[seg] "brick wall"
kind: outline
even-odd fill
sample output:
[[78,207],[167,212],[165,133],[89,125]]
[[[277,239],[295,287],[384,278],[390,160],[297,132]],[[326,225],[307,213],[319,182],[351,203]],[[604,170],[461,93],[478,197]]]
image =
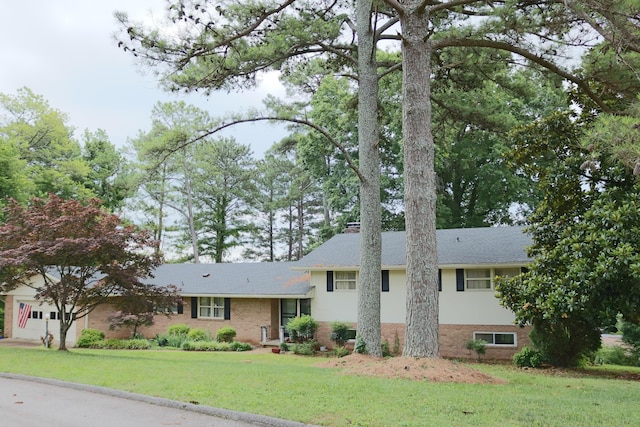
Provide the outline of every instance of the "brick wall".
[[[510,325],[439,325],[440,353],[442,357],[453,358],[477,358],[476,354],[466,349],[465,344],[473,338],[473,332],[515,332],[517,336],[517,347],[504,347],[486,346],[486,354],[482,358],[508,360],[525,345],[530,345],[529,334],[530,328],[522,328]],[[390,350],[394,350],[395,343],[399,342],[400,352],[404,344],[405,324],[381,324],[382,340],[388,342]],[[319,327],[316,337],[321,344],[331,348],[335,345],[329,338],[331,332],[330,323],[322,322]],[[353,342],[348,347],[353,347]],[[356,326],[355,322],[352,327]]]
[[[251,343],[255,345],[260,342],[262,325],[271,325],[272,313],[272,303],[270,299],[231,299],[231,314],[229,320],[219,319],[191,319],[191,298],[184,298],[183,314],[161,315],[155,316],[154,325],[138,329],[145,337],[151,338],[158,334],[166,333],[169,326],[173,324],[186,324],[193,328],[199,328],[209,332],[212,337],[216,337],[216,332],[221,328],[227,326],[233,327],[237,331],[236,340]],[[107,338],[126,338],[130,336],[131,331],[127,329],[109,330],[107,318],[114,310],[112,305],[104,304],[97,307],[89,316],[88,327],[104,331]],[[277,334],[277,324],[275,328]]]

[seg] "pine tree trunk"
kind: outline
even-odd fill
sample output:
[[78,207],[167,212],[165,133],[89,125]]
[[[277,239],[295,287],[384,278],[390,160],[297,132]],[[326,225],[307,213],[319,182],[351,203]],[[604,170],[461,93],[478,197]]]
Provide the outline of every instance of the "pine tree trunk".
[[364,341],[368,354],[381,357],[380,291],[381,287],[381,215],[380,192],[380,162],[378,148],[378,127],[377,106],[378,84],[375,51],[375,41],[371,23],[372,2],[358,0],[356,6],[356,21],[358,40],[358,73],[359,77],[358,106],[359,167],[363,178],[360,183],[360,208],[361,212],[360,245],[360,273],[358,285],[358,302],[357,329],[358,337]]
[[428,37],[429,22],[427,11],[417,6],[422,2],[411,0],[404,3],[408,12],[400,15],[403,38],[403,123],[406,238],[407,272],[406,331],[403,355],[415,357],[439,357],[438,308],[438,266],[435,229],[436,183],[434,165],[434,144],[431,129],[431,112],[430,99],[431,49]]

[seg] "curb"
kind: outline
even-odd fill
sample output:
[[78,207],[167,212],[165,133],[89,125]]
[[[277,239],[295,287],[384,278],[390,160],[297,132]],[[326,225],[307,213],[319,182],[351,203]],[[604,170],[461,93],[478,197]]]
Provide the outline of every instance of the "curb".
[[103,387],[76,383],[52,379],[0,372],[0,377],[16,380],[27,381],[67,388],[99,394],[161,406],[209,415],[224,419],[248,423],[260,426],[273,427],[319,427],[309,424],[305,424],[293,421],[281,419],[260,415],[200,405],[144,395]]

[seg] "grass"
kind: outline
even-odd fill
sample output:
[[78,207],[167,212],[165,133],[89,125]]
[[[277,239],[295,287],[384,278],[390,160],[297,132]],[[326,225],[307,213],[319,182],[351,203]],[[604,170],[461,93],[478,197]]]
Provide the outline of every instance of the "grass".
[[[341,375],[337,369],[328,369],[315,366],[321,359],[286,355],[247,353],[208,353],[169,351],[74,350],[68,353],[41,349],[0,348],[0,371],[72,381],[211,406],[328,426],[495,426],[625,426],[640,425],[640,414],[637,409],[640,393],[640,381],[607,378],[606,368],[594,369],[593,374],[557,371],[523,371],[510,366],[474,364],[475,368],[507,381],[507,385],[478,385],[438,383]],[[640,375],[640,369],[625,368],[610,375],[630,374]]]

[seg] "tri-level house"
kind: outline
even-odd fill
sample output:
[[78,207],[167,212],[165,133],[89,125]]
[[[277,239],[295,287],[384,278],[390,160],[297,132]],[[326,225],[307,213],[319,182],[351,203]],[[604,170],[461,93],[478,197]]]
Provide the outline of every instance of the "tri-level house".
[[[157,315],[154,326],[140,330],[148,337],[165,332],[169,324],[182,323],[209,331],[213,336],[222,326],[233,326],[237,331],[237,339],[258,345],[282,340],[283,326],[293,317],[308,314],[321,323],[316,339],[329,348],[330,323],[337,321],[351,324],[353,337],[357,330],[357,290],[359,285],[360,233],[350,232],[335,236],[296,263],[165,264],[156,269],[153,283],[159,285],[173,284],[181,288],[182,302],[169,316]],[[441,355],[447,357],[471,357],[464,345],[471,339],[484,339],[487,343],[487,358],[508,358],[528,342],[529,329],[515,326],[513,313],[501,306],[495,295],[495,277],[517,275],[530,261],[525,250],[532,240],[520,227],[493,227],[437,230],[439,273],[439,321]],[[393,346],[395,342],[403,343],[406,311],[406,232],[386,232],[382,234],[381,297],[381,318],[383,339]],[[34,289],[23,287],[6,294],[5,337],[36,339],[44,335],[44,319],[55,310],[34,300]],[[110,331],[106,320],[113,309],[110,304],[101,305],[87,317],[78,320],[75,330],[69,331],[70,344],[87,327],[103,330],[109,337],[125,337],[129,331]],[[19,322],[20,303],[31,306],[31,315],[27,322]],[[49,328],[56,336],[57,320],[49,318]]]

